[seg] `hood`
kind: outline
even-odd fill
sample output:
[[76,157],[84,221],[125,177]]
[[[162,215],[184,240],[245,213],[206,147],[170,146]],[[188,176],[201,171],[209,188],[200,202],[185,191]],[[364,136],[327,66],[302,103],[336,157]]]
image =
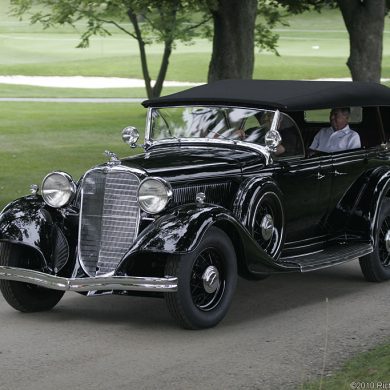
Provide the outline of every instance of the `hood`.
[[209,177],[241,174],[242,167],[255,160],[265,162],[265,158],[257,152],[247,148],[243,148],[223,146],[209,146],[189,145],[183,146],[177,145],[161,146],[154,147],[145,153],[131,157],[122,160],[122,165],[130,167],[135,167],[144,170],[150,176],[180,179],[188,179],[188,175],[203,176]]

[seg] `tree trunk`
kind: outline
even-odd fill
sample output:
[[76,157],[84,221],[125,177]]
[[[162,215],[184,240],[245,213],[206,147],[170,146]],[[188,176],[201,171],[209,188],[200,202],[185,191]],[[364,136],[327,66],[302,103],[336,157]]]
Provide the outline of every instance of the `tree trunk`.
[[217,0],[216,4],[216,8],[211,10],[213,18],[214,26],[213,47],[211,61],[209,67],[208,80],[209,82],[222,79],[251,79],[254,67],[254,32],[257,9],[257,0]]
[[381,75],[381,71],[383,36],[385,12],[386,11],[385,0],[337,0],[343,16],[344,21],[349,34],[350,46],[350,55],[347,64],[350,70],[353,81],[363,81],[380,82]]
[[161,65],[160,63],[160,68],[155,84],[152,89],[152,96],[147,96],[150,98],[160,97],[161,93],[167,72],[169,63],[169,59],[172,52],[172,47],[173,43],[172,39],[167,39],[164,43],[164,52],[162,58]]
[[142,34],[138,22],[137,15],[133,10],[129,9],[127,13],[130,20],[134,28],[135,33],[139,48],[141,61],[141,65],[146,89],[147,95],[149,99],[153,97],[153,91],[151,83],[151,79],[148,67],[145,47],[145,43],[142,37]]

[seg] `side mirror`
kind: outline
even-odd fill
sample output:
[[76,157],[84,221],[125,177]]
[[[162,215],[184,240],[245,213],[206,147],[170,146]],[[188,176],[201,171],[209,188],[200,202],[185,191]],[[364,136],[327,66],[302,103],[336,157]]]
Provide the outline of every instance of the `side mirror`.
[[133,148],[137,147],[137,142],[139,138],[139,132],[137,129],[137,128],[130,126],[126,127],[122,130],[122,140],[131,147]]

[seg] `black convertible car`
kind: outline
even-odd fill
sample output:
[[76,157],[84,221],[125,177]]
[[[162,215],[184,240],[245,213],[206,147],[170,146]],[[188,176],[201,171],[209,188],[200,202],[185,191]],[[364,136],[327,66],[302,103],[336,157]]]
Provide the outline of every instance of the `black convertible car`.
[[[15,309],[25,312],[48,310],[55,306],[66,291],[75,291],[88,296],[106,294],[163,296],[170,312],[182,327],[196,329],[215,326],[225,315],[232,300],[238,275],[251,279],[261,279],[276,272],[307,272],[359,258],[365,279],[379,283],[390,278],[390,89],[379,84],[346,82],[227,80],[201,86],[142,103],[148,108],[144,153],[119,160],[114,153],[108,152],[109,161],[88,171],[76,182],[65,172],[51,172],[44,178],[40,189],[33,185],[32,194],[8,204],[0,215],[0,287],[4,297]],[[322,127],[329,127],[329,108],[351,107],[350,127],[360,135],[361,148],[330,153],[308,151],[314,136]],[[123,139],[134,148],[138,139],[138,131],[131,126],[122,131]]]

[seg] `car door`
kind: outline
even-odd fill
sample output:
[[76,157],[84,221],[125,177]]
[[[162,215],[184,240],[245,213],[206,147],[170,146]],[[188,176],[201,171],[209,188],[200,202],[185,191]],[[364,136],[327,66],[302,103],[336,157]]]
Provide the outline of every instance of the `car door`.
[[275,177],[285,196],[285,215],[286,237],[287,241],[302,240],[300,239],[315,237],[324,233],[323,227],[329,207],[332,177],[332,157],[324,154],[306,158],[301,133],[294,120],[286,114],[282,114],[279,129],[281,137],[282,154],[274,156],[274,164],[276,171]]
[[[345,196],[347,192],[357,180],[369,167],[369,160],[368,155],[370,152],[364,149],[358,149],[349,151],[334,153],[332,156],[332,185],[331,196],[329,202],[330,213],[334,212],[340,202]],[[333,217],[332,221],[338,225],[330,227],[334,231],[340,230],[344,231],[343,226],[348,222],[344,219],[336,218],[335,221]],[[374,151],[372,153],[377,154]]]
[[324,225],[329,208],[329,204],[331,192],[332,174],[333,169],[331,156],[319,156],[310,158],[300,158],[296,159],[292,158],[283,160],[275,161],[273,165],[275,170],[274,177],[284,195],[285,205],[284,203],[286,235],[286,241],[292,241],[319,236],[325,233]]

